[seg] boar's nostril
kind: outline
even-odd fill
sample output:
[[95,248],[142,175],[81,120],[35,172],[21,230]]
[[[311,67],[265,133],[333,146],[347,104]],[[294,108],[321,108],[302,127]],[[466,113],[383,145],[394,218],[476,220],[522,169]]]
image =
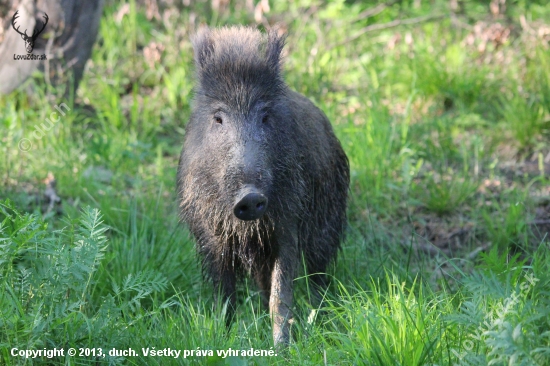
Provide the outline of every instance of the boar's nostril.
[[241,199],[237,203],[234,207],[234,214],[238,219],[246,221],[259,219],[265,212],[267,208],[267,197],[262,194],[258,193],[248,193]]

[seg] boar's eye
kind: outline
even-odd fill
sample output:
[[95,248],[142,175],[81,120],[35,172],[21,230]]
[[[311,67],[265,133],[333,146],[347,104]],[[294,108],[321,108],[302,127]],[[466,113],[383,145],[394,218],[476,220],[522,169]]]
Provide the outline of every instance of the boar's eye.
[[262,119],[262,123],[267,123],[269,119],[269,117],[266,113],[266,115],[264,115]]
[[222,124],[223,122],[222,118],[219,116],[214,116],[214,121],[219,124]]

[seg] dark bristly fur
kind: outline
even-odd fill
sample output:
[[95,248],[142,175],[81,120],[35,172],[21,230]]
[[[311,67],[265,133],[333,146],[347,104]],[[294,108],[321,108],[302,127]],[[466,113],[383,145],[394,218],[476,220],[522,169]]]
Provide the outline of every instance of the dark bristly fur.
[[[303,256],[314,283],[314,295],[319,299],[319,292],[326,287],[324,272],[331,261],[335,260],[342,238],[346,219],[345,215],[349,178],[348,160],[326,116],[306,98],[288,88],[281,76],[281,53],[285,39],[272,30],[267,36],[256,30],[243,27],[215,29],[201,29],[193,39],[197,81],[192,115],[186,127],[184,146],[180,159],[177,182],[182,219],[188,224],[197,242],[197,247],[206,273],[219,289],[223,299],[229,301],[230,310],[234,310],[236,281],[247,273],[253,277],[268,303],[273,321],[274,344],[288,343],[292,301],[292,282],[296,277]],[[256,220],[242,221],[232,211],[245,184],[267,198],[267,211]]]

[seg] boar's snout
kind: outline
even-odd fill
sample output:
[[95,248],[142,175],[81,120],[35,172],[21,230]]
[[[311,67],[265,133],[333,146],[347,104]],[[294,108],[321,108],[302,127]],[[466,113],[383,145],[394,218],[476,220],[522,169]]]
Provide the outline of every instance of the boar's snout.
[[233,210],[234,214],[238,219],[246,221],[255,220],[263,216],[267,209],[268,202],[268,198],[253,186],[245,186],[237,196],[236,203]]

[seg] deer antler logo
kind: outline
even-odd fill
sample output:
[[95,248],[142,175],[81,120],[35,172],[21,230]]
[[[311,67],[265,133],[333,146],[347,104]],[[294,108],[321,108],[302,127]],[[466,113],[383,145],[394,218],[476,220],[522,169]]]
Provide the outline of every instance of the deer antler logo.
[[35,41],[40,33],[42,32],[47,24],[49,19],[48,15],[44,13],[44,17],[45,21],[43,24],[41,29],[39,31],[38,28],[39,24],[43,22],[37,21],[37,25],[33,31],[32,36],[27,35],[27,28],[23,34],[19,30],[20,26],[16,27],[16,20],[19,16],[18,11],[16,11],[13,17],[12,21],[12,25],[15,31],[20,34],[24,41],[25,41],[25,45],[27,53],[31,54],[34,48]]

